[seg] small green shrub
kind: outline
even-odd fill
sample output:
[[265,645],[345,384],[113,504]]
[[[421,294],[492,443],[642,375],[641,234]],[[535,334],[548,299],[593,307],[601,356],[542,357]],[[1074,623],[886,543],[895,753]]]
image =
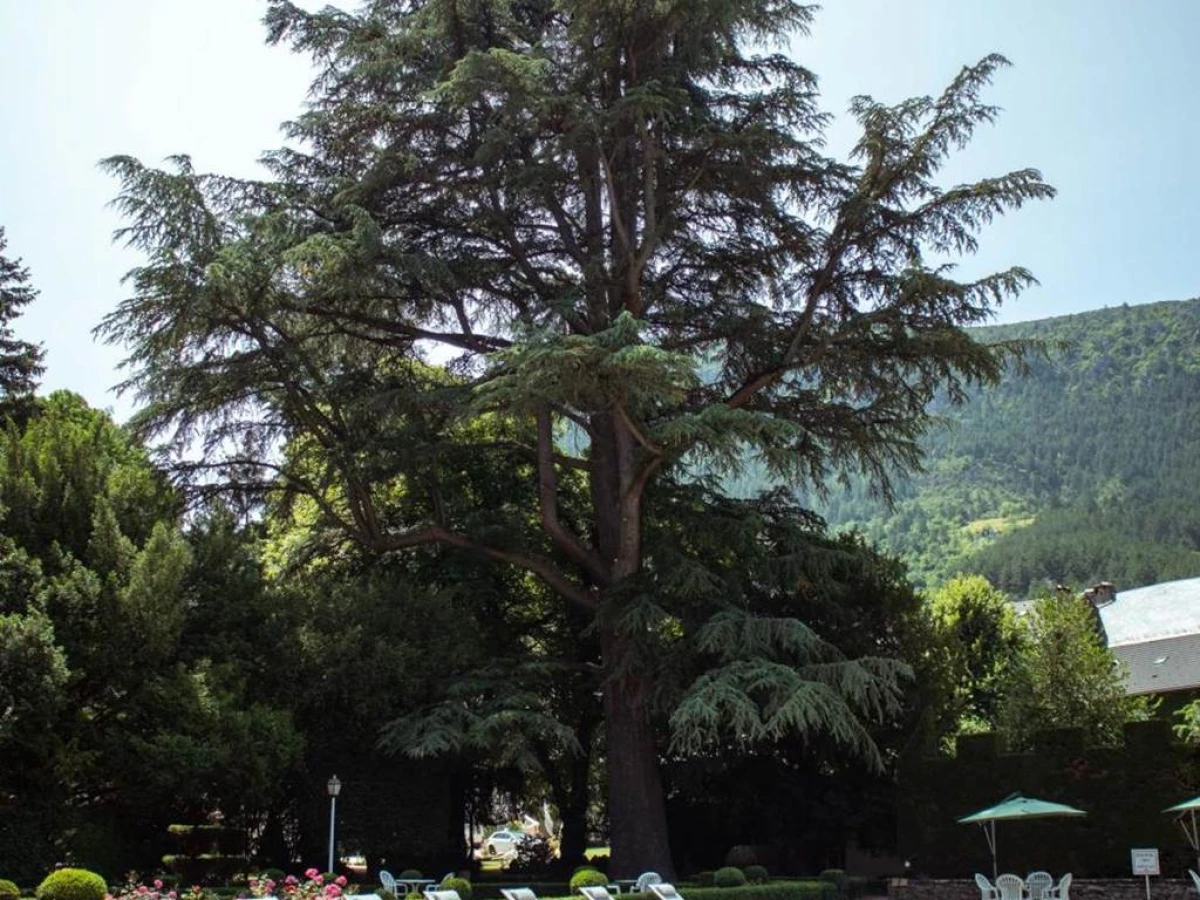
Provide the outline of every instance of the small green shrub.
[[397,876],[397,879],[409,880],[410,879],[420,879],[424,878],[423,874],[418,870],[414,869],[405,869]]
[[747,878],[743,870],[735,866],[726,866],[719,869],[714,872],[713,881],[715,887],[720,888],[727,888],[740,887],[747,884]]
[[41,883],[36,890],[37,900],[103,900],[108,891],[107,885],[100,875],[84,869],[64,868],[51,873]]
[[751,884],[766,884],[769,880],[769,875],[768,871],[764,866],[758,865],[749,865],[745,867],[744,872],[747,879]]
[[821,881],[835,885],[838,898],[846,898],[848,894],[848,888],[849,884],[847,876],[844,870],[840,869],[826,869],[821,872],[819,876]]
[[572,894],[577,893],[580,887],[591,886],[606,886],[608,883],[608,877],[594,868],[585,867],[577,870],[571,877],[569,884],[570,890]]
[[4,879],[0,879],[0,900],[17,900],[20,895],[20,889],[14,882]]
[[465,878],[452,875],[447,875],[442,881],[440,887],[444,889],[455,890],[458,894],[461,900],[471,900],[472,892],[472,885],[470,881]]
[[711,888],[714,886],[713,881],[714,873],[710,870],[702,870],[694,875],[691,880],[700,888]]

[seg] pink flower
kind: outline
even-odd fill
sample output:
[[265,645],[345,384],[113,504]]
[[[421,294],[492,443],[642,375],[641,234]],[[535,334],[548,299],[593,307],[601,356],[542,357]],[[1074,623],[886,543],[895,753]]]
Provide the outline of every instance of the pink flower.
[[318,869],[314,868],[309,868],[304,873],[306,878],[311,879],[316,879],[320,874]]
[[153,883],[153,887],[157,890],[161,890],[163,887],[163,882],[160,880],[155,880]]
[[265,884],[266,890],[268,894],[273,893],[276,886],[276,883],[272,880],[268,879]]
[[327,898],[339,898],[342,893],[341,887],[335,883],[331,883],[325,887],[324,893]]
[[298,883],[297,878],[293,875],[288,875],[285,879],[285,885],[294,885]]
[[347,883],[347,879],[343,876],[339,876],[335,879],[335,883],[340,887],[345,887]]
[[318,885],[323,885],[324,881],[323,875],[318,874],[312,878],[313,882]]

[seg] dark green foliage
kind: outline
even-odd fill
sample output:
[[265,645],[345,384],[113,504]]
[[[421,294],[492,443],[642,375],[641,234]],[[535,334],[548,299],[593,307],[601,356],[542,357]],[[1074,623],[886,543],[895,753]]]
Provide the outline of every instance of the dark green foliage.
[[797,881],[777,881],[764,885],[747,885],[729,888],[692,888],[683,893],[688,900],[839,900],[835,885],[818,881]]
[[1042,321],[980,329],[982,340],[1038,339],[1048,343],[1046,357],[1030,358],[1028,375],[1011,370],[997,386],[977,390],[969,403],[955,410],[937,402],[932,409],[946,417],[950,426],[929,431],[922,442],[927,454],[926,473],[896,483],[897,505],[887,510],[858,482],[848,491],[834,491],[821,509],[835,525],[853,524],[909,561],[915,576],[932,586],[958,571],[981,573],[1002,590],[1021,596],[1049,583],[1088,584],[1110,579],[1119,589],[1200,574],[1200,484],[1195,465],[1200,451],[1200,300],[1107,309]]
[[529,835],[517,845],[513,860],[507,867],[510,871],[519,872],[537,872],[544,871],[555,862],[555,856],[550,841],[544,836],[540,834]]
[[713,882],[714,872],[711,870],[701,870],[693,875],[691,879],[695,884],[702,888],[710,888],[714,886]]
[[838,898],[845,900],[848,896],[849,882],[846,873],[843,869],[824,869],[819,876],[820,880],[831,884],[835,886]]
[[36,888],[36,897],[40,900],[102,900],[107,892],[107,885],[101,876],[86,869],[70,868],[63,868],[49,874]]
[[456,890],[461,900],[471,900],[473,891],[471,882],[467,879],[454,876],[446,876],[441,883],[441,889]]
[[422,879],[424,876],[420,870],[410,868],[402,870],[397,877],[404,879]]
[[572,874],[569,882],[569,886],[572,894],[577,894],[580,887],[591,886],[606,886],[609,881],[608,876],[594,868],[584,867]]
[[748,882],[752,884],[766,884],[770,879],[768,870],[762,865],[753,864],[745,867],[744,872]]
[[714,888],[731,888],[743,886],[747,884],[747,877],[743,870],[735,866],[726,866],[715,870],[713,877]]
[[1025,795],[1060,802],[1086,811],[1086,818],[999,822],[997,835],[1002,871],[1029,871],[1037,867],[1053,872],[1073,872],[1076,878],[1103,877],[1129,878],[1128,847],[1158,846],[1164,873],[1182,873],[1196,861],[1172,816],[1161,811],[1173,799],[1197,794],[1194,748],[1172,741],[1169,725],[1161,720],[1126,725],[1121,747],[1088,747],[1080,730],[1034,735],[1032,753],[1004,753],[995,733],[960,739],[956,758],[912,758],[899,779],[897,849],[902,858],[915,859],[923,877],[962,878],[966,872],[989,871],[990,855],[980,828],[958,825],[956,818],[994,804],[1018,789]]
[[37,386],[38,379],[44,370],[43,361],[44,351],[40,346],[15,338],[12,321],[19,316],[25,307],[36,299],[38,292],[29,285],[29,274],[18,259],[10,259],[4,255],[7,241],[4,228],[0,226],[0,414],[21,416],[28,412],[28,402]]

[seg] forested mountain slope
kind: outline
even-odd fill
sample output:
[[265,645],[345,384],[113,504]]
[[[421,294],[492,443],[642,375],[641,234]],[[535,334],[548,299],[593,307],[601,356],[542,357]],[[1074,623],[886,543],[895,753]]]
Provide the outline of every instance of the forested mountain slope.
[[1024,594],[1047,581],[1083,583],[1107,578],[1123,588],[1200,574],[1200,299],[1102,310],[1046,320],[980,329],[984,339],[1034,338],[1053,344],[1045,358],[1032,359],[1029,375],[1009,374],[999,386],[981,391],[964,407],[942,409],[948,424],[928,435],[926,473],[899,482],[896,503],[891,510],[857,483],[817,505],[833,526],[855,527],[909,560],[915,577],[930,585],[957,571],[979,572],[1010,593]]

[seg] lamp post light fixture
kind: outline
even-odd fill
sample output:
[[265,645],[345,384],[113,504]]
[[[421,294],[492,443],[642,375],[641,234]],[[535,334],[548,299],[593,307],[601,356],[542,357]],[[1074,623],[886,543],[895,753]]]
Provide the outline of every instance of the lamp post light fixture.
[[339,779],[334,774],[327,783],[327,788],[331,803],[330,812],[328,855],[328,864],[326,872],[334,872],[335,840],[336,800],[342,785]]

